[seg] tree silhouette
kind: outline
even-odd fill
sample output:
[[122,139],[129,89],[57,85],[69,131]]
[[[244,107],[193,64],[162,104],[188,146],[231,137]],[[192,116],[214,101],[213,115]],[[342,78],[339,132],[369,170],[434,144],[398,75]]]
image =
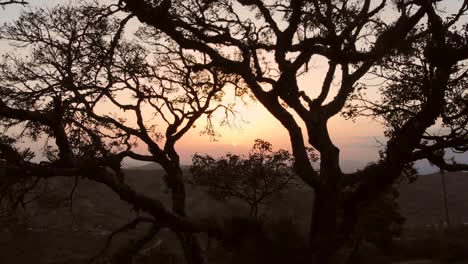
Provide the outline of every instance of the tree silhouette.
[[[185,50],[194,50],[202,54],[194,67],[199,70],[214,66],[228,73],[237,74],[260,103],[285,127],[290,137],[296,172],[315,192],[310,232],[310,243],[317,263],[346,262],[347,256],[337,256],[353,237],[359,210],[392,186],[408,163],[429,156],[417,151],[428,129],[443,115],[453,67],[467,59],[466,35],[458,34],[457,39],[451,38],[454,25],[461,24],[460,17],[466,13],[467,3],[463,2],[454,16],[443,17],[436,6],[439,1],[422,0],[412,1],[394,1],[397,12],[385,1],[311,1],[295,0],[287,2],[281,1],[188,1],[178,0],[156,2],[143,0],[131,1],[123,0],[124,7],[142,22],[175,41]],[[358,172],[349,174],[342,173],[339,163],[339,148],[333,143],[328,130],[328,121],[341,112],[351,96],[360,87],[360,79],[374,67],[383,62],[386,57],[404,53],[407,46],[417,39],[413,33],[417,27],[427,33],[428,41],[424,43],[423,55],[427,57],[431,67],[431,73],[422,84],[426,92],[426,98],[410,117],[399,120],[398,129],[391,133],[381,160],[376,164]],[[310,92],[316,87],[299,86],[297,77],[310,71],[309,62],[314,57],[322,57],[328,64],[328,69],[315,96]],[[320,153],[320,171],[315,170],[308,159],[306,148],[310,144]],[[384,11],[396,14],[391,18],[380,16]],[[302,132],[301,121],[305,124],[306,131]],[[333,79],[340,79],[335,88]],[[466,168],[457,164],[453,169]],[[333,97],[332,88],[338,90]],[[440,162],[440,158],[432,163]]]
[[261,216],[260,210],[262,206],[269,202],[270,198],[294,184],[294,176],[292,165],[292,155],[287,151],[283,150],[273,151],[271,143],[257,138],[247,157],[232,154],[228,154],[220,158],[216,159],[208,155],[203,155],[195,154],[192,159],[192,165],[190,170],[194,184],[208,187],[207,192],[217,200],[223,201],[230,199],[238,199],[247,204],[250,209],[250,216],[254,219],[259,220]]
[[[170,228],[178,234],[189,263],[203,263],[193,232],[214,232],[213,226],[191,220],[186,212],[183,176],[175,144],[201,116],[210,117],[214,110],[223,109],[228,115],[232,109],[219,101],[228,83],[234,86],[237,94],[251,93],[286,129],[290,138],[295,172],[315,193],[309,236],[313,259],[316,263],[346,263],[363,213],[371,202],[392,188],[408,165],[417,160],[426,159],[445,170],[466,170],[468,166],[444,159],[444,151],[449,148],[461,152],[466,152],[466,62],[468,55],[466,27],[460,18],[467,13],[468,1],[463,1],[454,15],[445,15],[438,9],[439,1],[428,0],[376,1],[297,0],[287,1],[231,0],[221,1],[177,0],[120,0],[110,8],[95,6],[67,7],[26,12],[17,22],[1,27],[0,36],[16,43],[18,48],[27,51],[28,57],[13,53],[4,55],[0,68],[0,121],[5,135],[19,128],[23,129],[19,137],[0,140],[0,157],[2,161],[2,183],[10,190],[16,186],[26,186],[35,179],[79,175],[105,184],[126,201],[149,214],[155,226],[148,235],[162,228]],[[366,115],[384,119],[389,139],[379,161],[355,173],[344,174],[339,166],[340,152],[329,134],[328,121],[340,113],[350,116]],[[160,202],[138,193],[126,184],[120,165],[124,157],[159,163],[165,169],[172,196],[171,210]],[[15,144],[21,138],[36,140],[47,138],[53,140],[44,151],[47,160],[40,164],[30,161],[30,155]],[[386,81],[380,88],[383,101],[363,95],[365,84],[362,80],[366,73]],[[147,26],[139,32],[139,42],[125,39],[124,27],[133,16]],[[309,65],[316,57],[321,59],[328,68],[321,78],[311,74],[317,69]],[[310,145],[320,153],[320,168],[314,169],[308,155]],[[300,85],[298,78],[307,75],[321,79],[321,86]],[[150,111],[164,128],[153,127],[145,110]],[[148,153],[136,152],[135,143],[146,145]],[[436,134],[432,128],[441,122],[444,129]],[[128,14],[116,19],[122,10]],[[214,134],[209,125],[206,132]]]
[[[15,182],[60,176],[81,176],[106,185],[137,210],[142,210],[152,215],[154,224],[161,228],[170,228],[178,235],[189,263],[199,263],[203,261],[197,240],[193,233],[201,229],[202,224],[190,222],[187,218],[185,203],[185,189],[179,156],[174,145],[202,117],[209,118],[204,132],[214,136],[211,120],[213,112],[223,109],[227,119],[233,113],[230,105],[223,105],[220,100],[226,83],[236,83],[236,77],[218,71],[214,68],[195,72],[186,66],[192,60],[191,55],[183,52],[172,42],[161,43],[150,50],[136,40],[129,40],[124,37],[125,27],[132,15],[119,19],[112,15],[117,11],[96,4],[74,6],[59,6],[50,10],[36,9],[23,13],[18,20],[2,27],[0,31],[1,38],[12,42],[20,52],[5,53],[0,63],[1,89],[0,110],[2,133],[14,135],[14,139],[0,142],[0,156],[5,162],[4,176],[13,176]],[[125,183],[125,176],[121,170],[121,162],[126,156],[138,160],[159,163],[167,174],[167,182],[172,194],[171,210],[167,209],[162,203],[139,193]],[[22,139],[37,141],[46,139],[47,143],[43,155],[47,159],[39,164],[32,162],[15,146],[15,142]],[[145,145],[149,152],[143,153],[137,151],[138,144]],[[22,133],[15,134],[16,128],[22,128]]]
[[9,157],[15,157],[19,159],[28,161],[32,159],[35,154],[28,149],[20,150],[11,146],[15,141],[14,139],[3,135],[0,139],[0,187],[2,191],[0,193],[0,218],[1,216],[0,226],[8,226],[19,221],[19,209],[26,206],[30,201],[31,198],[27,199],[26,195],[34,189],[38,185],[38,180],[31,178],[17,179],[11,175],[6,175],[4,169],[5,165],[3,161]]
[[[367,88],[364,84],[359,91],[354,94],[345,114],[349,117],[362,116],[367,116],[375,118],[381,118],[385,123],[387,137],[391,138],[398,134],[408,120],[416,118],[430,100],[433,95],[430,87],[438,73],[437,63],[443,62],[452,63],[447,69],[449,74],[444,89],[444,104],[440,112],[438,119],[440,129],[426,129],[411,156],[414,161],[425,158],[442,169],[453,170],[462,170],[468,168],[462,164],[458,164],[452,160],[444,160],[445,151],[449,149],[456,153],[464,153],[467,149],[467,104],[466,85],[468,78],[466,70],[467,65],[465,60],[454,55],[453,62],[449,58],[440,58],[434,57],[433,50],[437,45],[431,36],[431,32],[425,28],[416,28],[411,34],[410,39],[401,50],[394,52],[383,58],[381,63],[372,70],[373,74],[385,82],[378,88],[381,95],[380,100],[370,100],[366,93]],[[464,30],[455,28],[445,33],[446,43],[452,49],[461,51],[466,48],[467,42]],[[444,27],[449,28],[456,23],[456,17],[446,21]]]

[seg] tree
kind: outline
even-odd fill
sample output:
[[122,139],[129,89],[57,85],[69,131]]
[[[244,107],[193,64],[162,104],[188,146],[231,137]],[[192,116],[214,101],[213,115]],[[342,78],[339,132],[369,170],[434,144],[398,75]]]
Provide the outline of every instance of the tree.
[[[378,100],[372,100],[366,95],[367,85],[362,85],[360,90],[353,95],[345,113],[346,117],[366,116],[374,118],[379,118],[384,121],[387,137],[392,138],[402,130],[405,123],[412,118],[416,118],[430,100],[432,95],[430,87],[438,73],[437,63],[453,63],[447,67],[448,74],[444,89],[444,97],[438,98],[445,100],[437,120],[438,126],[427,129],[416,144],[411,160],[415,161],[423,158],[427,159],[435,165],[450,170],[464,170],[464,164],[458,164],[453,160],[445,160],[445,152],[450,149],[454,153],[464,153],[467,149],[467,107],[466,84],[468,79],[466,69],[466,60],[461,54],[467,44],[466,35],[464,31],[465,25],[460,26],[457,22],[459,16],[468,10],[467,3],[464,3],[458,14],[448,18],[443,24],[444,36],[447,49],[459,54],[453,54],[453,58],[442,58],[435,55],[434,50],[438,45],[431,34],[435,34],[423,26],[415,28],[411,34],[410,39],[400,50],[391,53],[384,57],[377,67],[372,68],[371,74],[377,77],[384,82],[378,89],[382,97]],[[433,14],[434,20],[438,20],[437,15]],[[438,23],[432,22],[435,27]]]
[[[425,133],[443,115],[453,68],[468,58],[466,36],[458,33],[456,39],[450,37],[454,31],[452,26],[460,23],[460,17],[467,12],[467,1],[463,2],[454,16],[443,17],[437,7],[439,1],[424,0],[410,1],[395,1],[396,12],[386,1],[316,1],[295,0],[291,1],[217,1],[177,0],[156,2],[143,0],[132,1],[124,0],[119,2],[143,23],[178,43],[182,49],[196,52],[201,54],[192,67],[199,70],[211,67],[217,67],[227,73],[238,75],[256,98],[288,131],[295,160],[295,171],[315,192],[310,231],[310,243],[316,263],[347,262],[347,256],[337,256],[337,252],[348,244],[356,227],[360,209],[391,187],[407,164],[418,159],[434,157],[433,163],[445,166],[444,162],[434,156],[421,153],[419,148],[424,141]],[[373,68],[383,62],[385,58],[403,54],[408,44],[416,41],[414,33],[416,27],[420,27],[427,37],[422,54],[429,59],[431,70],[427,79],[422,83],[426,97],[408,118],[399,120],[398,128],[390,135],[381,160],[376,164],[356,173],[344,174],[339,165],[339,149],[333,142],[328,131],[328,121],[342,111],[351,96],[361,84],[359,80]],[[299,87],[297,79],[300,75],[309,72],[308,63],[314,55],[321,57],[328,63],[328,70],[317,92],[318,96],[312,98],[311,91],[315,87]],[[315,170],[307,157],[306,148],[309,144],[320,153],[320,170]],[[385,11],[394,13],[394,20],[385,19],[380,15]],[[331,93],[334,79],[338,79],[337,92],[334,98]],[[444,140],[456,146],[461,143]],[[452,169],[466,168],[457,164]],[[430,153],[434,153],[432,148],[424,148]],[[306,128],[302,132],[301,121]]]
[[[223,109],[228,117],[232,112],[231,106],[224,105],[220,102],[226,82],[236,83],[236,77],[218,71],[214,68],[196,72],[184,66],[192,61],[192,56],[182,51],[172,42],[160,42],[151,51],[137,41],[124,38],[124,28],[133,15],[128,15],[120,19],[113,15],[120,11],[96,4],[82,5],[59,6],[50,10],[36,9],[23,13],[18,20],[2,27],[0,31],[1,38],[11,41],[21,53],[8,53],[3,56],[0,65],[0,112],[2,133],[12,135],[13,140],[0,142],[0,157],[5,163],[3,177],[12,177],[15,182],[43,179],[59,176],[84,177],[106,185],[137,210],[142,210],[151,215],[150,219],[138,217],[118,231],[124,231],[139,223],[149,222],[156,226],[140,241],[148,241],[162,228],[169,228],[177,234],[183,247],[188,263],[202,263],[203,259],[194,233],[204,229],[205,224],[188,220],[185,205],[185,189],[179,157],[175,146],[178,140],[202,117],[210,118],[215,111]],[[125,182],[125,176],[120,168],[124,157],[159,163],[165,170],[172,196],[171,211],[160,202],[137,192]],[[21,139],[36,141],[43,139],[48,140],[42,155],[47,159],[39,164],[31,161],[15,143]],[[135,150],[138,144],[145,144],[149,153],[140,153]],[[206,132],[213,134],[212,122],[208,122]],[[145,244],[140,242],[139,247],[128,251],[134,253]],[[14,133],[18,128],[23,131],[18,134]],[[144,115],[147,110],[153,115]]]
[[271,143],[257,138],[247,157],[231,154],[216,159],[208,155],[203,155],[195,154],[192,159],[192,165],[190,170],[194,184],[207,187],[207,192],[217,200],[222,201],[232,199],[238,199],[247,204],[250,209],[250,216],[258,221],[261,216],[259,211],[273,196],[277,195],[289,187],[294,183],[294,176],[292,165],[292,155],[287,151],[283,150],[273,151]]
[[25,196],[38,185],[38,180],[30,178],[17,180],[9,175],[5,175],[5,165],[3,161],[7,156],[16,156],[21,159],[28,161],[33,158],[33,153],[28,149],[20,150],[9,146],[15,142],[13,138],[2,136],[0,138],[0,190],[1,188],[0,197],[0,219],[1,217],[0,226],[4,227],[11,225],[21,220],[19,216],[19,209],[26,206],[30,201]]

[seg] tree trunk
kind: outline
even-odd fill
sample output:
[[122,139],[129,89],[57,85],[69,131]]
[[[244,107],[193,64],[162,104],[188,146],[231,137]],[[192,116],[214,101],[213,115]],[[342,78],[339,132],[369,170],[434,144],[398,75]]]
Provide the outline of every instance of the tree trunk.
[[149,231],[136,241],[130,241],[118,249],[115,254],[111,257],[110,264],[131,264],[138,253],[148,242],[150,242],[159,231],[161,227],[153,226]]
[[336,247],[337,224],[336,205],[334,195],[324,190],[315,191],[315,195],[310,230],[310,244],[312,248],[312,252],[314,253],[314,263],[319,263],[324,264],[331,263],[330,261]]
[[[171,190],[172,200],[172,208],[175,213],[181,216],[186,217],[186,209],[185,205],[186,195],[185,185],[183,179],[183,172],[178,165],[177,168],[168,173],[168,186]],[[202,250],[200,242],[195,234],[191,233],[184,233],[175,231],[179,239],[184,252],[185,259],[188,264],[203,264],[205,261],[203,257]]]
[[191,233],[178,233],[177,235],[181,244],[184,254],[185,259],[187,264],[201,264],[205,262],[205,261],[199,239],[198,238],[195,234]]
[[356,248],[352,235],[354,233],[357,217],[355,208],[347,208],[343,209],[339,203],[338,197],[336,193],[330,192],[325,189],[315,192],[315,196],[310,231],[310,243],[313,254],[313,263],[328,264],[343,264],[348,262]]
[[346,223],[349,219],[345,219],[345,212],[341,203],[341,182],[343,174],[340,167],[339,160],[339,150],[332,142],[329,136],[326,121],[310,124],[312,129],[308,130],[310,143],[320,152],[321,159],[320,166],[320,184],[315,187],[315,195],[309,235],[310,243],[313,254],[314,263],[327,264],[347,263],[347,255],[348,235],[343,233],[346,230],[351,230]]

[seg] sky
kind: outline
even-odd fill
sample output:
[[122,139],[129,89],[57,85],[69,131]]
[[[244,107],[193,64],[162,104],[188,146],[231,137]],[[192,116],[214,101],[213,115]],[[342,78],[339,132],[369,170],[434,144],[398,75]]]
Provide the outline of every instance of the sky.
[[[290,149],[289,138],[286,131],[272,115],[258,103],[251,101],[245,105],[239,101],[237,108],[239,112],[234,127],[225,126],[216,128],[220,136],[213,142],[207,135],[200,135],[200,129],[203,125],[204,120],[199,121],[196,126],[183,137],[176,146],[181,158],[182,163],[189,164],[193,153],[208,154],[215,156],[220,156],[228,152],[240,154],[246,153],[253,144],[254,140],[258,138],[271,142],[274,148]],[[359,118],[353,121],[344,119],[338,115],[330,119],[329,126],[330,134],[334,142],[341,150],[341,159],[345,161],[359,161],[360,163],[377,160],[379,147],[385,142],[382,125],[377,121],[366,118]],[[312,61],[313,72],[300,78],[299,82],[300,86],[313,87],[320,84],[326,69],[321,61]],[[19,6],[7,7],[2,11],[0,22],[11,21],[23,7]],[[59,3],[65,3],[69,1],[53,0],[31,0],[31,6],[53,6]],[[6,43],[0,40],[0,49],[7,49]],[[219,123],[221,116],[214,116],[215,124]],[[450,0],[449,4],[459,4],[460,0]],[[127,161],[127,165],[138,164],[132,161]]]

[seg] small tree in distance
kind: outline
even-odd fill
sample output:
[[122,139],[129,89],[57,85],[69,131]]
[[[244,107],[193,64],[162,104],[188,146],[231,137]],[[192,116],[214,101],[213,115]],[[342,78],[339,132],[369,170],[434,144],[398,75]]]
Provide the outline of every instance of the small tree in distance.
[[247,156],[229,153],[222,157],[216,159],[209,155],[202,155],[196,154],[193,156],[191,170],[193,182],[196,185],[208,187],[207,192],[215,199],[221,201],[237,199],[247,204],[250,210],[250,216],[258,220],[261,216],[260,211],[261,207],[268,203],[273,197],[296,183],[294,182],[295,175],[293,171],[293,159],[291,154],[287,151],[281,149],[273,152],[272,144],[266,141],[260,139],[256,139],[254,144]]

